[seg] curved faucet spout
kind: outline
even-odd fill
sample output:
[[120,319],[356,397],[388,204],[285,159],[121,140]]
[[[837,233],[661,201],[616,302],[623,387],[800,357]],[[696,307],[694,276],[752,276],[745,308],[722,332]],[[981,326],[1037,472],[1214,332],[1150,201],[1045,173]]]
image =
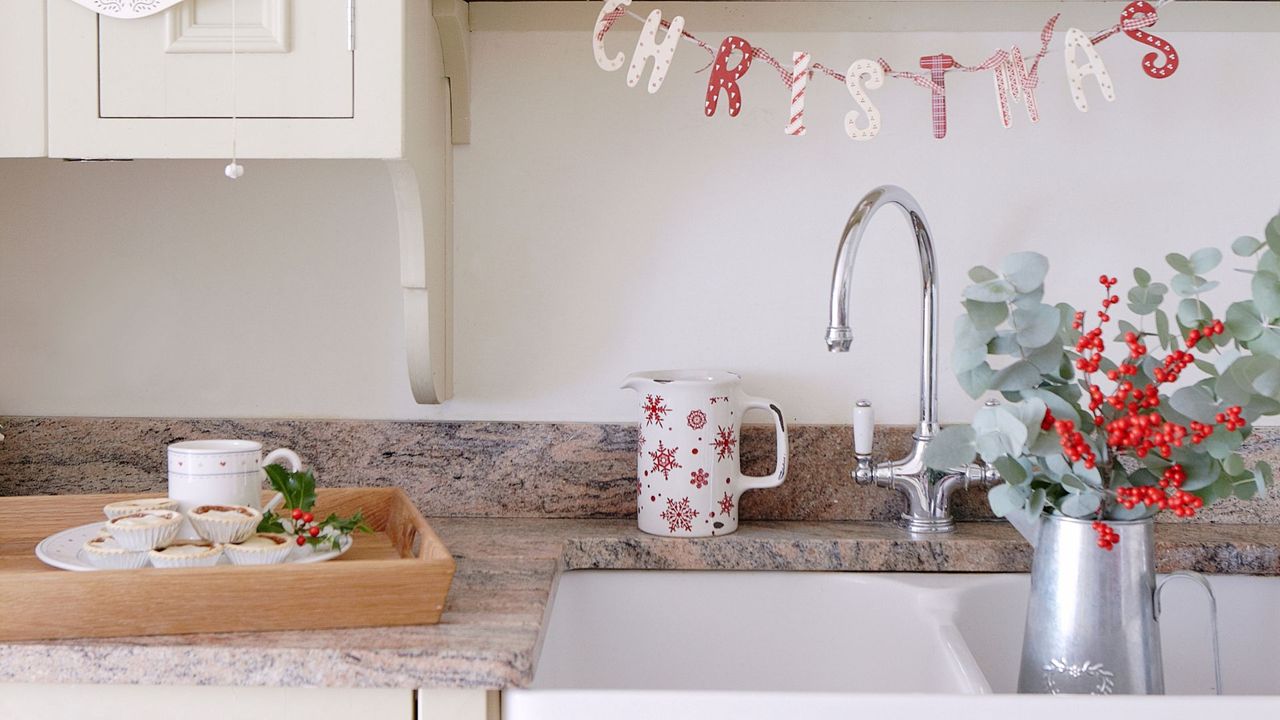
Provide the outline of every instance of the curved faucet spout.
[[897,186],[885,185],[872,190],[861,199],[850,216],[840,241],[832,279],[830,317],[826,338],[828,349],[833,352],[849,351],[852,340],[852,332],[849,326],[849,304],[853,268],[859,244],[869,221],[880,208],[890,204],[897,205],[903,212],[911,226],[916,242],[922,281],[921,344],[922,356],[920,371],[920,415],[917,438],[928,441],[938,430],[936,377],[937,369],[937,277],[933,246],[928,225],[920,205],[908,192]]

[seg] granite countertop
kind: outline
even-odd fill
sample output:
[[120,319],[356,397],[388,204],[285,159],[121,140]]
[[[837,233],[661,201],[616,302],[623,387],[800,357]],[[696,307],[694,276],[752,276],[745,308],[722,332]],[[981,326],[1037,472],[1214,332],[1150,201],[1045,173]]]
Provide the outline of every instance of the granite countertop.
[[[398,688],[455,687],[495,689],[529,684],[559,572],[576,568],[855,571],[1018,572],[1029,568],[1030,548],[1008,524],[987,522],[962,523],[952,536],[911,540],[890,524],[871,522],[750,521],[731,536],[697,540],[666,539],[641,534],[629,520],[485,519],[434,518],[430,521],[458,561],[456,575],[440,625],[339,630],[212,634],[0,643],[0,682],[371,687]],[[1280,525],[1224,525],[1192,524],[1159,526],[1156,559],[1161,570],[1192,569],[1208,573],[1280,574]]]

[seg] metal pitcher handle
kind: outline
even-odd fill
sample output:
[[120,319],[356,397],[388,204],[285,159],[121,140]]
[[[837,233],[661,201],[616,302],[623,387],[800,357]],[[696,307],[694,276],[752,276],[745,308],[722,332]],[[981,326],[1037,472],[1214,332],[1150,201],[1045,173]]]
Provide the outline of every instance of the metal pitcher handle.
[[1163,589],[1170,581],[1181,578],[1194,582],[1202,588],[1208,596],[1210,616],[1210,624],[1212,643],[1212,652],[1215,680],[1215,694],[1223,695],[1222,682],[1216,599],[1208,579],[1202,574],[1192,571],[1175,571],[1159,582],[1156,589],[1154,599],[1154,614],[1157,621],[1161,614],[1161,597]]

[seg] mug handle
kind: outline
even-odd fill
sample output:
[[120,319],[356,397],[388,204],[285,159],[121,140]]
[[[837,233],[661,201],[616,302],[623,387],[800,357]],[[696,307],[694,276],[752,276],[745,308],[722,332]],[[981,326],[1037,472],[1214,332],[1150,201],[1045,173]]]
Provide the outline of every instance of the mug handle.
[[739,474],[743,484],[739,486],[743,491],[776,487],[784,481],[788,470],[789,442],[783,415],[779,407],[771,401],[766,399],[746,396],[743,403],[744,412],[753,409],[765,410],[771,413],[775,423],[777,440],[776,461],[776,469],[774,473],[764,476],[754,476]]
[[[299,455],[290,449],[286,448],[281,448],[268,453],[260,463],[264,467],[282,459],[289,466],[291,472],[299,472],[304,468]],[[283,504],[284,498],[282,493],[277,492],[263,507],[263,513],[271,511]]]

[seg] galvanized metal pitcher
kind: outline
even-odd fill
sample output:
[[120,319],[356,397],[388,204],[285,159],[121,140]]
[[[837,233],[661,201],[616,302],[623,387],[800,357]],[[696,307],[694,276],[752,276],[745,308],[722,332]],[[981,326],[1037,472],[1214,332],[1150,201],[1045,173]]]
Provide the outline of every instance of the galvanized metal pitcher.
[[1159,627],[1159,597],[1164,584],[1177,577],[1192,579],[1209,593],[1217,690],[1221,692],[1215,604],[1210,584],[1201,574],[1185,571],[1174,573],[1157,585],[1154,555],[1154,525],[1151,519],[1136,521],[1108,521],[1121,538],[1111,551],[1100,549],[1090,521],[1057,516],[1044,516],[1035,522],[1012,518],[1016,527],[1035,548],[1018,686],[1019,693],[1080,694],[1164,694],[1164,680]]

